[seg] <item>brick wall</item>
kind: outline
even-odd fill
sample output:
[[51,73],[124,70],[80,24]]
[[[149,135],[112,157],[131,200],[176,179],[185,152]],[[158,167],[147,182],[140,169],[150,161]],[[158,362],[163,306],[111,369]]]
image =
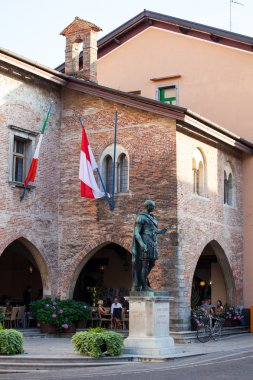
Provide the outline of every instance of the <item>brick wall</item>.
[[[179,276],[176,282],[179,290],[178,296],[179,308],[179,315],[174,317],[184,322],[189,312],[191,297],[191,286],[194,273],[198,260],[203,250],[208,243],[214,243],[214,251],[220,263],[225,279],[232,276],[231,285],[234,281],[234,289],[227,289],[229,300],[233,300],[235,304],[243,304],[243,243],[242,238],[243,234],[242,227],[242,165],[241,154],[219,145],[181,133],[177,131],[177,167],[178,189],[178,225],[179,235],[178,260]],[[195,148],[199,148],[205,153],[207,168],[207,189],[205,197],[201,197],[193,193],[192,154]],[[224,204],[224,170],[227,160],[231,163],[235,181],[235,203],[233,207]]]
[[[159,236],[159,258],[150,278],[151,286],[157,289],[168,290],[175,299],[171,309],[172,328],[188,328],[192,279],[197,262],[204,248],[209,242],[214,241],[220,246],[216,254],[229,264],[235,286],[235,303],[242,303],[242,182],[241,157],[239,153],[206,140],[177,132],[175,120],[158,116],[96,97],[65,89],[61,90],[43,81],[5,74],[0,76],[0,158],[0,189],[2,198],[0,204],[0,254],[14,240],[21,237],[35,258],[41,272],[45,294],[58,294],[64,297],[71,297],[79,274],[85,263],[94,253],[98,247],[113,241],[130,251],[135,217],[143,208],[143,204],[146,199],[156,200],[156,214],[160,227],[178,224],[179,241],[176,234]],[[97,161],[106,147],[113,143],[114,113],[118,110],[118,143],[126,149],[129,155],[129,193],[116,195],[114,211],[110,211],[104,200],[85,200],[80,197],[80,185],[78,177],[81,136],[81,129],[77,119],[79,115],[83,118],[90,143]],[[45,134],[41,151],[35,190],[29,192],[23,201],[19,202],[20,188],[9,186],[9,124],[39,133],[51,99],[55,101],[51,116]],[[207,163],[207,177],[208,189],[206,198],[192,195],[192,151],[199,146],[205,152]],[[236,199],[235,207],[223,206],[223,171],[226,160],[230,162],[235,174]]]
[[[33,78],[25,79],[24,75],[17,70],[16,74],[11,75],[0,73],[0,155],[1,159],[0,172],[0,191],[1,195],[0,208],[0,254],[14,240],[23,237],[25,243],[33,254],[42,273],[43,286],[45,294],[57,293],[57,273],[58,251],[58,205],[59,179],[59,151],[60,95],[59,90],[45,82]],[[18,200],[23,189],[9,185],[9,177],[10,163],[9,157],[10,131],[9,124],[31,131],[40,132],[51,100],[55,101],[45,133],[41,150],[39,166],[36,181],[36,189],[28,192],[22,203]],[[37,135],[36,144],[38,139]]]
[[[146,199],[154,199],[157,204],[156,213],[161,227],[175,222],[176,214],[176,184],[175,145],[175,121],[159,117],[97,98],[64,90],[63,99],[63,109],[61,132],[61,182],[60,205],[60,264],[61,279],[60,292],[66,297],[82,266],[84,256],[101,244],[114,241],[130,251],[135,217],[143,208],[143,204]],[[118,143],[127,149],[130,160],[130,184],[129,193],[116,195],[115,207],[114,211],[110,211],[104,200],[85,200],[80,198],[80,185],[78,179],[81,130],[77,120],[77,115],[81,114],[85,124],[90,144],[98,161],[104,149],[113,142],[114,114],[118,110]],[[169,236],[161,236],[159,242],[160,261],[152,274],[151,284],[157,289],[168,286],[168,268],[163,265],[173,253]]]

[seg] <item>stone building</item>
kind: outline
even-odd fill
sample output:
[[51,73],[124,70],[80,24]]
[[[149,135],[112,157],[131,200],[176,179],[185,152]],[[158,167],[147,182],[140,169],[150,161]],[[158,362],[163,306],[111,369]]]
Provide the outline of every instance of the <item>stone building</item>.
[[[243,304],[243,272],[242,167],[243,154],[252,155],[252,145],[221,127],[187,109],[105,87],[96,83],[96,61],[94,57],[95,45],[90,43],[98,30],[96,25],[77,19],[62,32],[66,38],[66,64],[70,69],[64,74],[38,64],[3,49],[0,50],[0,158],[0,183],[2,198],[0,204],[0,294],[19,301],[26,284],[32,284],[35,298],[37,289],[43,288],[43,295],[59,295],[64,298],[87,299],[101,290],[103,298],[110,297],[116,292],[125,296],[131,286],[131,254],[132,234],[135,216],[143,207],[143,202],[148,198],[156,200],[156,213],[160,226],[177,225],[177,233],[161,236],[159,242],[159,259],[150,278],[152,288],[168,290],[175,298],[171,314],[172,329],[188,329],[191,302],[196,302],[210,291],[210,281],[215,295],[222,293],[225,301],[231,304]],[[78,178],[81,132],[78,116],[83,118],[90,143],[108,188],[111,182],[112,149],[115,111],[118,111],[117,180],[114,211],[110,210],[104,200],[85,200],[80,197],[80,186]],[[46,129],[40,156],[38,173],[35,183],[31,185],[23,202],[19,201],[23,183],[50,101],[55,103]],[[78,68],[79,44],[83,46],[89,67]],[[205,288],[199,286],[199,278],[205,281]],[[224,170],[227,178],[224,183]]]

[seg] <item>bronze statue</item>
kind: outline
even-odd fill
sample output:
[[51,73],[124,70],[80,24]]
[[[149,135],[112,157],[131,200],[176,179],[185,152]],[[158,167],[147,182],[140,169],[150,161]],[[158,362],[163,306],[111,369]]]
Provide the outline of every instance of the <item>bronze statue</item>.
[[151,200],[146,200],[144,204],[146,206],[146,210],[137,215],[135,223],[133,242],[132,249],[133,271],[133,285],[132,290],[143,291],[154,290],[148,287],[147,279],[149,274],[154,266],[158,256],[157,235],[166,233],[170,228],[166,228],[159,230],[158,227],[158,223],[156,217],[152,213],[155,207],[155,202]]

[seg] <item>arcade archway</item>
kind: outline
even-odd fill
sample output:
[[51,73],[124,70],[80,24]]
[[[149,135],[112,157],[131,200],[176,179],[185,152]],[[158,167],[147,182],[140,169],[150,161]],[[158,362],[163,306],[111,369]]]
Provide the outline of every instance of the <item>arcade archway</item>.
[[115,243],[110,243],[97,250],[93,255],[85,264],[80,273],[75,286],[73,298],[79,300],[85,301],[91,304],[96,304],[97,300],[101,298],[110,303],[115,295],[119,296],[119,297],[128,295],[131,285],[132,280],[131,261],[132,255],[127,250]]
[[35,247],[30,242],[23,238],[21,238],[14,241],[6,247],[0,257],[0,292],[1,304],[8,300],[13,304],[23,304],[23,293],[28,285],[32,287],[32,294],[31,292],[32,299],[38,298],[38,294],[43,292],[43,283],[37,259],[32,251],[36,251],[38,256],[39,254]]
[[216,304],[217,299],[222,300],[223,304],[233,305],[235,302],[235,288],[233,276],[228,260],[223,249],[216,241],[213,241],[207,244],[198,260],[195,270],[192,284],[191,305],[193,307],[199,306],[203,300],[210,299],[212,304]]

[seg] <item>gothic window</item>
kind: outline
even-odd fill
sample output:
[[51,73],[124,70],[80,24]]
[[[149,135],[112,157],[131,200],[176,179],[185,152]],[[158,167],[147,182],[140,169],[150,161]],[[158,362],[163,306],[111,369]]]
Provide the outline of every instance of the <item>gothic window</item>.
[[233,206],[234,200],[234,181],[232,169],[230,164],[227,162],[225,167],[224,174],[224,204],[226,204],[230,206]]
[[111,194],[113,191],[113,161],[111,156],[109,155],[108,154],[105,158],[105,181],[106,191]]
[[192,158],[193,181],[193,193],[203,196],[205,195],[205,190],[206,172],[206,168],[205,159],[203,154],[200,150],[200,149],[196,148],[193,153]]
[[[128,191],[129,185],[129,173],[128,156],[126,151],[122,146],[117,145],[116,152],[115,178],[115,193],[124,193]],[[102,155],[100,160],[102,168],[102,176],[108,193],[112,194],[113,190],[113,163],[114,149],[113,145],[106,148]]]
[[128,164],[126,154],[122,153],[118,158],[117,171],[117,188],[118,192],[127,192],[128,190]]

